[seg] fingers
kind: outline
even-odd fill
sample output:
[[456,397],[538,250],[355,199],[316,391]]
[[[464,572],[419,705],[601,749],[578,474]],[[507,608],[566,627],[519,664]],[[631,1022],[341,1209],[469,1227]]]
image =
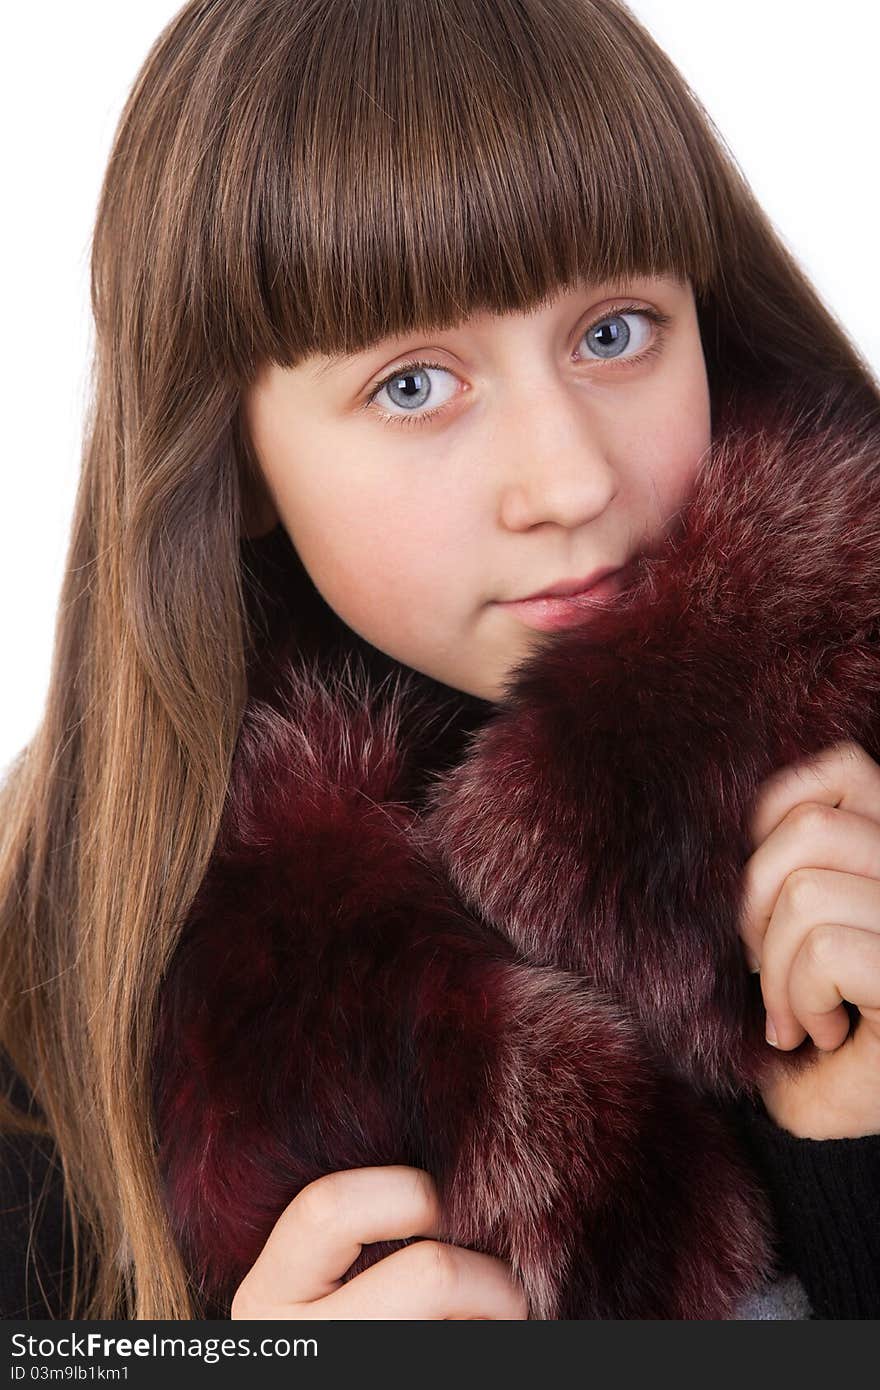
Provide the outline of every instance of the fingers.
[[[783,1049],[798,1046],[809,1033],[818,1048],[833,1051],[846,1039],[851,1024],[842,999],[868,1009],[875,990],[876,946],[848,933],[880,938],[880,768],[859,745],[849,741],[832,746],[813,758],[783,769],[763,784],[749,829],[756,848],[744,869],[740,932],[750,968],[760,969],[769,1041]],[[846,964],[856,955],[870,976],[854,979]],[[855,994],[835,988],[845,980]]]
[[378,1318],[382,1319],[473,1320],[485,1319],[500,1320],[527,1319],[528,1311],[525,1295],[503,1261],[481,1253],[431,1240],[418,1242],[385,1257],[309,1310],[308,1315],[332,1319]]
[[[428,1172],[400,1165],[357,1168],[329,1174],[308,1185],[290,1203],[276,1223],[257,1260],[236,1294],[236,1305],[253,1308],[309,1303],[339,1289],[342,1277],[360,1253],[362,1246],[373,1241],[437,1234],[441,1214],[434,1184]],[[282,1313],[238,1312],[237,1316],[286,1316]]]
[[[868,1027],[873,1027],[880,1023],[880,934],[851,927],[828,924],[812,929],[794,960],[788,982],[788,997],[793,1012],[820,1049],[833,1050],[847,1037],[849,1021],[841,1002],[845,998],[858,1006]],[[837,1020],[842,1012],[844,1023],[842,1030]]]
[[260,1255],[235,1294],[231,1314],[233,1319],[525,1319],[529,1313],[524,1291],[503,1260],[435,1240],[419,1240],[382,1258],[344,1285],[341,1280],[367,1243],[437,1234],[441,1212],[433,1179],[421,1169],[391,1164],[382,1168],[355,1168],[321,1177],[300,1192],[277,1220]]
[[236,1293],[231,1312],[232,1319],[527,1319],[527,1297],[504,1261],[433,1239],[421,1239],[388,1255],[343,1285],[342,1278],[366,1243],[437,1234],[441,1216],[435,1185],[428,1172],[400,1165],[344,1170],[322,1177],[301,1191],[280,1216],[259,1257]]
[[[816,870],[839,870],[849,875],[880,879],[880,824],[860,813],[814,802],[804,802],[791,809],[751,856],[744,869],[741,933],[746,950],[754,955],[763,967],[763,949],[764,939],[783,887],[790,876],[807,865]],[[837,920],[839,914],[835,912],[821,920]],[[856,923],[868,927],[870,922]]]
[[784,1049],[796,1047],[808,1033],[821,1050],[833,1050],[847,1038],[850,1020],[841,1000],[866,1008],[875,1007],[874,996],[880,987],[880,881],[833,870],[802,868],[794,870],[785,880],[760,947],[761,988],[768,1019],[768,1040]]
[[846,740],[829,746],[813,757],[782,768],[768,778],[762,785],[749,825],[752,844],[756,849],[800,802],[813,802],[839,808],[880,821],[880,767],[857,742]]

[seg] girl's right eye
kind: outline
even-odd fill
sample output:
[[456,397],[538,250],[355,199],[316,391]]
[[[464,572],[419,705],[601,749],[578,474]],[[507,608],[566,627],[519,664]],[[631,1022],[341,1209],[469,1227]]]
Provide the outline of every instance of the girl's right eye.
[[[593,366],[604,364],[602,371],[614,370],[617,363],[621,369],[637,366],[663,350],[667,326],[672,322],[670,316],[655,309],[627,303],[607,310],[586,327],[579,341],[590,338],[599,330],[605,331],[611,324],[612,342],[593,342],[600,352],[593,354]],[[388,391],[393,404],[401,406],[404,414],[396,414],[383,410],[379,411],[383,424],[424,425],[442,412],[446,404],[443,400],[431,410],[417,412],[415,408],[425,403],[434,394],[428,372],[438,371],[451,377],[455,374],[438,362],[414,361],[402,365],[382,380],[369,395],[362,409],[371,407],[381,391]],[[647,332],[647,346],[641,345],[636,337],[637,350],[626,353],[633,336],[627,321],[630,317],[640,319],[643,333],[653,323],[654,333]]]
[[[438,363],[418,361],[403,365],[381,381],[369,396],[365,405],[371,405],[382,390],[388,390],[394,404],[402,404],[407,413],[398,416],[385,411],[380,412],[383,423],[411,425],[426,423],[444,408],[445,402],[428,411],[415,414],[412,407],[421,405],[434,394],[427,372],[431,370],[443,372],[450,377],[454,375],[449,369]],[[395,393],[402,397],[403,401],[393,399]]]

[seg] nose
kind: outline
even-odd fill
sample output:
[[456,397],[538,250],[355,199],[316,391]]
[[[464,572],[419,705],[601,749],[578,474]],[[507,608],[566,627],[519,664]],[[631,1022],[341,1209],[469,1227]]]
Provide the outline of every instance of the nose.
[[581,526],[602,514],[619,490],[619,479],[592,424],[582,394],[557,380],[551,382],[545,377],[529,391],[520,386],[517,400],[505,414],[507,428],[499,444],[503,461],[499,508],[501,523],[509,530],[525,530],[543,522],[552,522],[570,528]]

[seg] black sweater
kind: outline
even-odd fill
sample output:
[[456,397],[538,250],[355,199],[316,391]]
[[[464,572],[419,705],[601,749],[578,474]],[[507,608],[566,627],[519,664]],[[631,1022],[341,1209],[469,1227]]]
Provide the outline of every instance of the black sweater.
[[815,1319],[871,1319],[880,1317],[880,1133],[854,1138],[816,1140],[796,1137],[772,1121],[763,1105],[742,1101],[729,1112],[770,1198],[775,1217],[781,1269],[797,1274],[808,1296]]
[[[880,1317],[880,1134],[853,1139],[814,1140],[797,1138],[773,1123],[762,1108],[743,1102],[730,1110],[731,1120],[749,1152],[769,1194],[777,1219],[781,1270],[798,1275],[817,1319],[866,1319]],[[70,1271],[70,1238],[64,1229],[60,1169],[53,1162],[52,1144],[30,1136],[0,1136],[0,1318],[9,1319],[62,1318]],[[27,1095],[16,1078],[15,1102],[27,1105]],[[33,1246],[28,1254],[32,1213],[35,1217]],[[229,1316],[216,1308],[209,1316]],[[39,1202],[45,1181],[45,1200]]]

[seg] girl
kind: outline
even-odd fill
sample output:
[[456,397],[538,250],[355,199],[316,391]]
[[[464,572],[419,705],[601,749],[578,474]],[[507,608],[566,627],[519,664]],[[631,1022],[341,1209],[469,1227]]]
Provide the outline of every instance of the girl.
[[880,978],[880,771],[872,754],[872,467],[878,459],[877,383],[781,244],[682,78],[618,0],[453,0],[444,4],[192,0],[157,39],[122,113],[94,234],[95,393],[44,722],[4,783],[0,904],[9,1202],[24,1204],[57,1159],[53,1206],[8,1229],[6,1314],[152,1318],[281,1317],[751,1316],[767,1283],[783,1317],[877,1315]]

